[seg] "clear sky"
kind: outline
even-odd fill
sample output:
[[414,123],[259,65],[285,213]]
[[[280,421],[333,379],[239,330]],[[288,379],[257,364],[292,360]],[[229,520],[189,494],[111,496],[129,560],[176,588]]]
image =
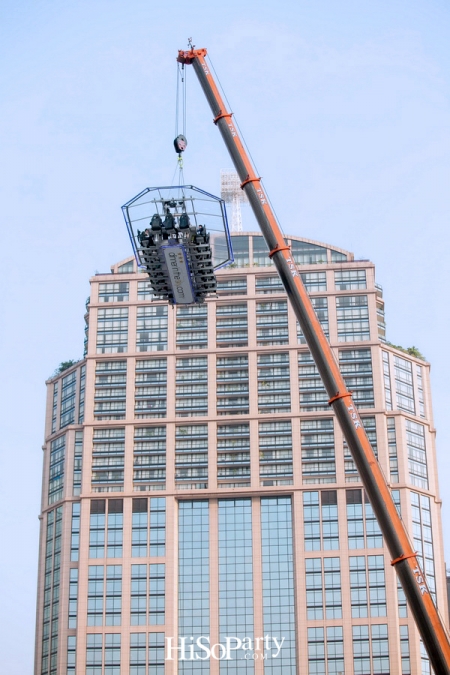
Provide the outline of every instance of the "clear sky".
[[[1,302],[2,412],[0,490],[1,500],[1,674],[26,675],[32,672],[45,390],[44,382],[62,360],[82,357],[84,301],[89,294],[88,277],[131,254],[120,206],[146,186],[170,184],[177,160],[172,145],[175,121],[176,54],[191,35],[198,48],[206,45],[285,232],[337,245],[376,262],[377,280],[385,290],[388,339],[395,344],[418,347],[431,362],[447,559],[450,563],[450,477],[448,411],[450,372],[449,323],[450,7],[447,0],[303,0],[200,2],[126,0],[4,0],[0,5],[0,82],[2,123],[0,129],[1,246],[5,283]],[[218,194],[220,169],[231,165],[194,74],[188,71],[188,149],[185,154],[185,181]],[[243,213],[246,229],[256,229],[246,208]]]

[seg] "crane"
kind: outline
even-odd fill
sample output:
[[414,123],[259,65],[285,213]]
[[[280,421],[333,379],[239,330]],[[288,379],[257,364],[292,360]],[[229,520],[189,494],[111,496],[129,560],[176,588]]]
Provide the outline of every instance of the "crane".
[[244,190],[269,249],[269,255],[277,269],[302,330],[329,397],[329,404],[333,409],[343,432],[391,555],[391,562],[397,573],[432,665],[437,675],[450,675],[450,644],[447,632],[434,603],[407,531],[398,513],[389,488],[366,434],[350,391],[346,387],[333,353],[308,296],[290,249],[285,241],[260,179],[256,173],[232,118],[233,113],[228,111],[206,59],[207,49],[197,49],[190,43],[189,51],[179,50],[177,60],[181,64],[192,65],[212,111],[214,124],[218,127],[235,167]]

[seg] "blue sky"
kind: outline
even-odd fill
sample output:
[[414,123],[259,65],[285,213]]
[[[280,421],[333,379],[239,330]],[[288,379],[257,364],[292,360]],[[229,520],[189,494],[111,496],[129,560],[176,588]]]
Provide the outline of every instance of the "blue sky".
[[[39,508],[45,395],[44,381],[61,361],[82,355],[84,302],[89,293],[88,277],[130,254],[130,246],[119,206],[146,186],[170,183],[177,162],[172,145],[175,121],[176,54],[191,36],[198,47],[206,45],[285,232],[341,246],[375,262],[378,280],[385,290],[388,338],[396,344],[417,346],[431,362],[447,558],[450,562],[450,500],[445,499],[450,470],[447,413],[450,360],[448,356],[450,101],[450,9],[447,2],[318,0],[205,3],[81,0],[3,0],[0,6],[1,165],[0,186],[3,222],[0,232],[6,282],[2,300],[1,350],[3,365],[0,495],[4,502],[1,521],[2,672],[17,675],[32,672]],[[220,169],[231,165],[192,70],[188,75],[188,149],[185,156],[185,181],[218,194]],[[255,229],[247,209],[243,210],[247,229]]]

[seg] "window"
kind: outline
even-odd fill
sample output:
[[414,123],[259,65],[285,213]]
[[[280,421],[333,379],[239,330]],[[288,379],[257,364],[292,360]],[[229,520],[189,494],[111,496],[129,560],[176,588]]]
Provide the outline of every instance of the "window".
[[102,653],[103,643],[103,634],[97,633],[99,634],[87,634],[86,651],[86,675],[102,675],[102,671],[103,657]]
[[249,236],[232,236],[231,239],[234,258],[234,265],[238,267],[247,266],[249,265]]
[[259,266],[269,266],[273,265],[273,261],[269,257],[269,250],[265,241],[262,236],[252,236],[253,248],[253,264]]
[[[252,512],[251,499],[226,499],[218,501],[218,531],[219,543],[218,547],[219,577],[219,642],[224,642],[226,637],[235,635],[252,636],[254,627],[253,588]],[[223,661],[227,666],[226,673],[236,673],[240,657],[235,653],[230,661]],[[242,666],[238,669],[242,673],[253,672],[253,667]]]
[[176,427],[175,444],[175,477],[176,487],[180,489],[205,489],[208,485],[208,428],[206,424],[201,425],[185,425]]
[[144,281],[137,281],[137,290],[138,302],[153,300],[154,297],[150,281],[148,279]]
[[261,498],[261,505],[262,585],[263,601],[263,623],[264,635],[282,635],[285,639],[282,649],[277,658],[265,661],[265,675],[274,675],[281,672],[294,675],[296,663],[295,642],[294,578],[293,574],[292,517],[291,497]]
[[301,420],[301,427],[302,469],[303,483],[336,483],[335,451],[334,442],[334,432],[333,419],[318,419],[316,420]]
[[321,264],[327,262],[327,249],[325,248],[309,242],[303,241],[291,240],[291,247],[292,253],[297,265]]
[[87,626],[103,626],[104,601],[104,565],[89,565],[88,588],[87,621]]
[[392,410],[392,393],[390,371],[389,356],[389,352],[382,351],[383,367],[383,374],[385,397],[385,402],[386,410]]
[[399,626],[400,638],[401,663],[402,665],[402,675],[411,675],[410,653],[409,646],[409,641],[408,626],[406,625]]
[[320,492],[303,492],[303,507],[305,546],[305,551],[334,550],[339,550],[338,508],[337,501],[337,491],[333,490],[325,490]]
[[394,365],[397,406],[398,409],[415,414],[414,391],[413,387],[412,366],[411,362],[396,355],[394,355]]
[[344,673],[343,627],[333,626],[325,629],[321,627],[308,628],[308,671],[309,675],[325,675],[326,671],[329,675]]
[[397,446],[396,436],[395,417],[388,417],[386,421],[387,423],[387,435],[388,439],[389,459],[390,477],[392,483],[399,483],[398,461]]
[[266,413],[290,412],[291,408],[289,353],[282,353],[280,354],[258,354],[258,413]]
[[349,560],[350,572],[351,603],[352,607],[352,618],[382,617],[386,616],[387,611],[386,604],[386,593],[384,563],[384,558],[381,554],[377,556],[367,556],[367,562],[365,556],[350,556]]
[[89,565],[88,588],[87,621],[88,626],[121,626],[122,584],[122,565],[106,565],[106,577],[103,565]]
[[366,270],[341,270],[339,271],[335,271],[335,288],[342,291],[349,290],[367,289],[366,276]]
[[399,580],[397,578],[397,592],[398,614],[399,618],[407,618],[408,614],[407,607],[407,601],[403,589]]
[[165,564],[139,564],[131,566],[131,607],[130,611],[131,621],[131,625],[163,625],[165,621]]
[[378,337],[381,342],[386,342],[386,333],[385,312],[385,308],[384,301],[377,297],[376,301],[377,319]]
[[[145,675],[148,671],[147,646],[147,634],[142,632],[138,633],[130,633],[130,667],[129,671],[130,675]],[[139,625],[134,623],[132,621],[132,625]],[[132,597],[132,605],[133,603],[133,595]]]
[[217,415],[232,415],[247,414],[249,410],[248,355],[239,355],[241,356],[223,357],[217,357],[217,372],[216,376],[217,380]]
[[106,572],[105,617],[105,626],[121,626],[122,594],[122,565],[106,565]]
[[97,361],[96,368],[94,414],[96,420],[110,420],[125,419],[126,407],[126,390],[127,364],[125,360],[122,361]]
[[339,350],[339,363],[340,369],[347,387],[352,393],[352,397],[358,408],[374,408],[374,398],[372,368],[371,353],[371,349],[353,349],[351,350]]
[[292,433],[290,420],[275,422],[259,422],[259,430],[260,484],[264,486],[292,484],[293,467],[292,462]]
[[146,675],[147,672],[153,675],[164,675],[164,661],[165,655],[164,650],[165,646],[164,633],[148,633],[148,653],[147,650],[147,633],[131,633],[130,638],[130,675]]
[[301,273],[301,277],[306,289],[308,293],[326,291],[327,289],[326,276],[326,272],[309,272],[307,273]]
[[367,675],[374,672],[378,675],[390,675],[388,636],[388,628],[386,624],[374,624],[370,626],[370,639],[369,636],[369,626],[352,626],[353,638],[354,675]]
[[85,391],[86,369],[86,365],[82,365],[80,369],[80,377],[79,400],[78,423],[81,424],[84,422],[84,413]]
[[247,303],[240,303],[231,305],[216,305],[216,346],[226,348],[247,346],[248,342],[248,332]]
[[110,492],[123,491],[124,471],[125,435],[125,431],[124,427],[117,427],[112,429],[94,429],[93,442],[92,476],[91,478],[92,488],[94,492]]
[[[209,556],[209,501],[180,501],[179,506],[178,593],[178,633],[180,637],[194,637],[194,641],[201,636],[210,634]],[[209,675],[210,665],[208,661],[179,661],[178,666],[179,672],[184,675],[188,673],[194,675],[200,674]],[[195,602],[196,612],[192,610]]]
[[77,372],[76,370],[61,379],[61,394],[60,417],[60,428],[73,424],[75,420],[76,381]]
[[164,625],[165,621],[165,563],[149,564],[149,625]]
[[155,305],[151,306],[137,307],[136,345],[136,352],[142,352],[163,351],[167,350],[168,328],[168,309],[167,305]]
[[58,646],[59,636],[59,612],[61,549],[61,540],[63,510],[62,506],[48,512],[45,537],[45,567],[44,590],[43,625],[41,675],[57,675]]
[[90,509],[90,528],[89,551],[89,558],[105,558],[105,527],[106,523],[105,518],[106,501],[102,499],[100,500],[91,500]]
[[80,516],[81,506],[80,502],[72,502],[72,511],[71,534],[71,553],[70,560],[73,562],[77,562],[79,558],[79,550]]
[[[133,498],[132,505],[132,557],[160,557],[165,555],[166,502],[164,498],[155,497],[150,499],[150,511],[148,514],[148,498]],[[149,534],[149,524],[150,526],[150,537]],[[150,541],[150,550],[148,547]]]
[[67,641],[67,675],[75,675],[76,665],[76,636],[74,635],[72,636],[68,636]]
[[332,249],[330,249],[331,257],[331,262],[340,262],[348,260],[348,256],[342,253]]
[[[356,482],[360,482],[360,478],[355,464],[345,439],[343,439],[345,476],[345,480],[347,483]],[[373,450],[376,457],[378,457],[376,426],[376,420],[374,416],[368,417],[361,417],[362,423]]]
[[[102,675],[103,671],[107,675],[120,675],[121,637],[121,633],[107,634],[96,633],[98,634],[87,634],[86,651],[86,675]],[[103,650],[103,636],[104,638],[104,653]]]
[[177,349],[202,349],[207,348],[208,342],[207,317],[207,304],[195,305],[177,306],[176,313],[176,343]]
[[121,558],[123,554],[123,499],[109,499],[108,502],[107,538],[107,558]]
[[338,619],[342,618],[342,604],[340,562],[340,558],[324,558],[322,563],[322,558],[305,558],[306,584],[306,596],[307,616],[308,620]]
[[318,370],[314,362],[310,352],[299,352],[298,357],[299,381],[300,405],[300,411],[304,412],[317,411],[325,411],[329,409],[328,400],[329,399]]
[[418,555],[417,557],[420,567],[425,574],[428,587],[435,603],[436,603],[436,588],[434,558],[433,534],[432,529],[430,499],[428,496],[411,492],[411,504],[414,548]]
[[310,620],[323,620],[324,616],[323,609],[323,588],[322,565],[322,558],[314,558],[312,559],[305,559],[306,585],[306,597],[307,619]]
[[129,300],[129,282],[121,282],[117,283],[99,283],[99,302],[121,302]]
[[166,426],[150,426],[148,427],[139,427],[135,428],[134,441],[134,461],[133,482],[135,491],[148,491],[165,489],[166,469]]
[[221,279],[217,278],[217,293],[219,296],[234,295],[247,295],[247,279],[244,277],[231,277],[233,278]]
[[56,433],[57,416],[58,394],[58,382],[55,382],[53,386],[53,391],[52,414],[52,433]]
[[371,505],[368,501],[367,497],[364,492],[364,503],[362,489],[346,490],[347,514],[348,541],[349,549],[376,548],[381,548],[383,544],[382,536]]
[[48,504],[50,505],[63,498],[64,482],[65,450],[65,434],[50,442],[50,457],[49,472],[48,495]]
[[244,424],[221,424],[217,426],[217,467],[218,487],[241,487],[246,485],[250,485],[250,431],[248,423]]
[[122,308],[98,309],[97,334],[97,354],[120,353],[127,352],[128,338],[128,307]]
[[160,557],[165,555],[166,523],[166,502],[165,498],[159,497],[150,498],[150,544],[149,553],[150,557]]
[[406,429],[406,441],[408,453],[409,480],[412,485],[428,490],[428,476],[424,426],[416,423],[411,420],[405,419]]
[[298,369],[300,400],[300,410],[303,412],[308,412],[316,410],[329,410],[328,400],[328,396],[319,373],[310,352],[299,352],[298,359]]
[[270,302],[260,302],[256,303],[256,322],[257,346],[272,345],[279,345],[288,344],[289,340],[288,324],[287,301],[274,301]]
[[340,342],[367,341],[370,340],[368,300],[367,295],[359,295],[355,296],[340,296],[336,297],[338,340]]
[[[310,299],[318,319],[325,334],[329,339],[328,306],[328,299],[325,297],[311,297]],[[297,340],[299,344],[306,344],[306,340],[301,330],[300,325],[297,320]]]
[[154,359],[142,360],[136,360],[135,389],[135,418],[140,419],[161,418],[166,416],[167,402],[167,358]]
[[187,417],[207,415],[208,411],[208,394],[207,371],[207,357],[185,358],[178,358],[176,361],[176,399],[175,404],[177,417]]
[[131,260],[119,266],[118,267],[118,273],[130,273],[134,272],[134,262],[135,261]]
[[263,277],[257,276],[255,280],[256,294],[284,293],[284,287],[282,281],[278,275],[276,276],[265,276]]
[[[105,634],[105,653],[104,657],[105,667],[105,675],[120,675],[121,645],[121,633]],[[89,675],[88,671],[85,675]]]
[[422,366],[416,365],[417,388],[418,394],[419,413],[420,417],[425,418],[425,408],[424,393],[423,374],[423,370]]

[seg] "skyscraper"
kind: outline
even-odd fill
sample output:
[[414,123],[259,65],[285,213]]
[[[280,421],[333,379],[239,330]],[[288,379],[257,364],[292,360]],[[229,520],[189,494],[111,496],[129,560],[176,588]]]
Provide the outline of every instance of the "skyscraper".
[[[405,675],[431,672],[368,500],[303,337],[261,235],[237,232],[233,237],[235,264],[218,272],[218,296],[200,305],[172,307],[153,298],[145,275],[138,272],[130,258],[91,279],[91,295],[87,302],[85,358],[49,380],[45,437],[35,675],[141,675],[204,674]],[[329,339],[427,575],[428,584],[443,615],[448,615],[428,362],[386,343],[383,294],[370,261],[356,261],[350,252],[296,237],[288,238],[319,319]]]

